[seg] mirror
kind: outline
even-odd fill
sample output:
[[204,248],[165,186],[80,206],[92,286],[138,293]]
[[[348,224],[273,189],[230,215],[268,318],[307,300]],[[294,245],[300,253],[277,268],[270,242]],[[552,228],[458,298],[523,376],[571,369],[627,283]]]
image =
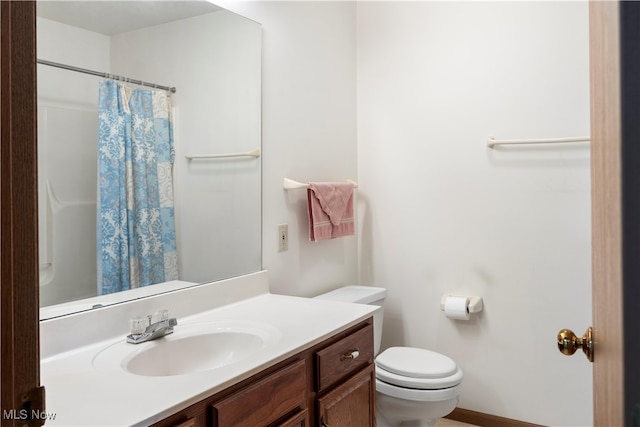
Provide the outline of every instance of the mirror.
[[[38,64],[38,128],[40,287],[41,320],[48,318],[205,282],[210,282],[261,270],[261,162],[259,157],[232,157],[188,160],[187,154],[210,155],[247,152],[261,148],[261,25],[204,1],[42,1],[37,3],[37,33],[38,59],[164,86],[177,88],[170,96],[174,152],[172,176],[177,276],[158,284],[102,295],[98,285],[96,218],[99,190],[98,181],[98,91],[103,77],[44,64]],[[121,85],[132,90],[159,90],[121,81]]]

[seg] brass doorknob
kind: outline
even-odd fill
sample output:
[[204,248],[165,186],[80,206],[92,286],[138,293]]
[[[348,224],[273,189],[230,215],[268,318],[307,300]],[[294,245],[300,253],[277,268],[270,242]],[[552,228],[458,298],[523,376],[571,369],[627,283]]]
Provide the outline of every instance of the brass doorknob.
[[570,329],[562,329],[557,336],[557,343],[559,351],[567,356],[571,356],[576,352],[578,348],[582,348],[584,353],[590,362],[593,362],[594,358],[594,348],[592,327],[589,327],[582,338],[577,337]]

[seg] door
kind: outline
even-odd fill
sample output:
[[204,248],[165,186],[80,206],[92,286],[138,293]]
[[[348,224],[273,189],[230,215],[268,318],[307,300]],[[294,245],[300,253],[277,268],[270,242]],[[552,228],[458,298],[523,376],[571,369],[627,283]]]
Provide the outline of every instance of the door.
[[43,405],[44,396],[39,386],[38,295],[36,124],[35,2],[22,1],[0,1],[0,249],[0,374],[1,382],[0,405],[1,423],[2,427],[17,425],[41,425],[40,418],[45,416]]
[[371,427],[376,425],[375,418],[375,382],[374,365],[370,365],[362,371],[336,387],[322,397],[317,399],[318,416],[321,427],[345,426],[356,427]]
[[640,6],[636,2],[590,1],[591,140],[592,210],[593,317],[595,352],[593,371],[594,377],[594,423],[598,426],[640,425],[640,413],[634,416],[640,397],[640,370],[637,339],[640,335],[640,312],[634,306],[640,297],[640,271],[638,259],[640,239],[640,207],[637,203],[640,185],[640,33],[637,22],[640,17]]

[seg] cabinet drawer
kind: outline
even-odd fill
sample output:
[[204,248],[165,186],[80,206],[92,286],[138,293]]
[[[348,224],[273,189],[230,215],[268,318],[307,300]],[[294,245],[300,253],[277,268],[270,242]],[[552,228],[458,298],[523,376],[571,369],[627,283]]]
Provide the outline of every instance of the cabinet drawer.
[[267,426],[297,409],[305,409],[307,400],[305,360],[300,360],[254,383],[217,403],[212,404],[214,426],[225,427]]
[[207,427],[207,421],[206,406],[202,404],[198,403],[183,410],[152,425],[152,427]]
[[373,328],[371,324],[349,335],[335,343],[315,353],[316,369],[316,391],[320,391],[330,387],[338,381],[366,366],[373,363]]

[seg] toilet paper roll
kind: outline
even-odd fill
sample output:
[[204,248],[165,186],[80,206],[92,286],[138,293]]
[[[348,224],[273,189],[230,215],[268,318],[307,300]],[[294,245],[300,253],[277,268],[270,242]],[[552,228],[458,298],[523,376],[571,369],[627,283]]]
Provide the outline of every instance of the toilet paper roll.
[[469,320],[470,316],[468,307],[470,299],[467,297],[462,297],[450,296],[445,298],[444,310],[446,317],[453,319],[464,320]]

